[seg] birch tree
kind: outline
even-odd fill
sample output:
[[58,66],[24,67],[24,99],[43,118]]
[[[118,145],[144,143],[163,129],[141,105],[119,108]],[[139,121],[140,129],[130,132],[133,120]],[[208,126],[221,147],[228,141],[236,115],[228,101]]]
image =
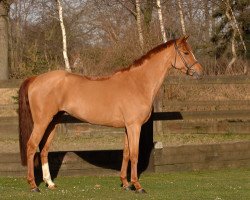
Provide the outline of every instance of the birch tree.
[[69,61],[67,53],[67,45],[66,32],[63,19],[63,11],[62,7],[61,0],[57,0],[57,3],[59,15],[59,19],[62,33],[63,45],[63,55],[65,63],[65,67],[66,71],[71,72],[71,67],[70,69]]
[[184,18],[182,6],[182,4],[181,0],[177,0],[178,7],[180,19],[181,26],[183,35],[186,35],[186,30]]
[[166,42],[167,42],[166,34],[164,25],[163,21],[162,12],[161,5],[161,1],[159,0],[156,1],[157,5],[158,17],[159,19],[160,27],[163,41]]
[[136,15],[137,27],[139,38],[139,42],[142,49],[143,49],[144,46],[144,42],[142,28],[141,16],[140,5],[140,0],[136,0]]

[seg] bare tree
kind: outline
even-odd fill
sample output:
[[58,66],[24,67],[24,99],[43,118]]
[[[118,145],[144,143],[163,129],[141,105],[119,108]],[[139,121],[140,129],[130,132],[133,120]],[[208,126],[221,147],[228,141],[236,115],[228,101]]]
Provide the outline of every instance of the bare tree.
[[230,73],[232,71],[232,67],[236,60],[237,60],[236,47],[236,38],[235,40],[236,34],[236,25],[234,21],[233,20],[232,13],[234,12],[232,12],[229,0],[225,1],[227,2],[224,1],[224,2],[226,6],[225,14],[228,19],[230,25],[232,30],[231,44],[232,58],[228,65],[226,69],[226,73]]
[[177,1],[178,5],[179,13],[181,26],[183,35],[186,35],[186,30],[184,18],[182,6],[182,4],[181,0],[179,0]]
[[9,46],[8,44],[9,40],[8,33],[8,12],[10,3],[11,2],[7,1],[0,0],[0,80],[7,80],[9,77],[9,64],[8,60],[9,54],[8,55],[9,50]]
[[245,53],[247,52],[247,49],[244,41],[240,30],[239,27],[239,26],[234,13],[231,6],[230,7],[230,3],[229,0],[228,0],[224,3],[226,3],[226,7],[228,11],[227,10],[229,17],[231,14],[231,19],[229,20],[232,20],[234,24],[233,23],[234,29],[238,30],[237,31],[243,46]]
[[62,7],[61,0],[57,0],[57,3],[59,15],[59,19],[62,32],[63,44],[63,55],[65,63],[65,67],[66,71],[71,72],[71,67],[70,69],[69,61],[67,53],[67,45],[66,32],[63,19]]
[[163,21],[162,12],[161,5],[161,1],[159,0],[157,0],[157,5],[158,15],[160,26],[162,37],[164,42],[167,42],[166,34]]
[[203,0],[203,10],[205,18],[204,21],[205,19],[204,23],[205,27],[204,29],[207,30],[205,35],[207,38],[208,39],[212,37],[212,19],[211,21],[212,15],[212,10],[211,1],[209,0]]

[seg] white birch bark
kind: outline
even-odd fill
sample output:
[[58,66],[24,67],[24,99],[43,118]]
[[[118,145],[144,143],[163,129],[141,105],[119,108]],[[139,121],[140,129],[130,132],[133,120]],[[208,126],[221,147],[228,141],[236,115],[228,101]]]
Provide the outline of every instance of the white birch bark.
[[160,27],[163,41],[166,42],[167,42],[166,34],[165,29],[163,22],[162,12],[161,5],[161,1],[159,0],[155,1],[157,2],[158,18],[159,18]]
[[65,63],[65,67],[66,71],[71,72],[71,67],[70,69],[69,61],[67,53],[67,46],[66,33],[64,24],[63,19],[62,7],[61,0],[57,0],[57,3],[59,15],[59,19],[62,32],[63,44],[63,55]]
[[179,0],[177,1],[178,5],[180,18],[181,26],[183,35],[186,35],[186,30],[184,18],[182,6],[182,4],[181,0]]
[[139,40],[141,48],[143,49],[144,45],[144,42],[142,30],[141,17],[140,4],[140,0],[136,0],[136,14],[137,28],[139,36]]

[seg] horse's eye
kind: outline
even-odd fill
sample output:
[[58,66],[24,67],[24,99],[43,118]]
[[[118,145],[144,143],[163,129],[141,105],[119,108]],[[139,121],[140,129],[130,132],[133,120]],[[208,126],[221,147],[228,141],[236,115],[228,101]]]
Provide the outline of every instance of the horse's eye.
[[190,53],[188,52],[184,52],[185,55],[188,55]]

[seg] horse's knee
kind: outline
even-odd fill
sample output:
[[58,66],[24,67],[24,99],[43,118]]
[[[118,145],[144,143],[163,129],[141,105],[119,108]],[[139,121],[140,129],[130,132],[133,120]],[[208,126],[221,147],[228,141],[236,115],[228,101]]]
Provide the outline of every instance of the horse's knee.
[[123,160],[128,161],[129,161],[129,151],[128,153],[126,152],[124,153],[123,154]]
[[27,155],[27,159],[34,157],[35,153],[36,153],[36,149],[35,145],[31,142],[28,142],[27,145],[27,153],[26,151]]
[[136,156],[131,156],[130,161],[132,166],[133,165],[137,165],[138,161],[138,157]]

